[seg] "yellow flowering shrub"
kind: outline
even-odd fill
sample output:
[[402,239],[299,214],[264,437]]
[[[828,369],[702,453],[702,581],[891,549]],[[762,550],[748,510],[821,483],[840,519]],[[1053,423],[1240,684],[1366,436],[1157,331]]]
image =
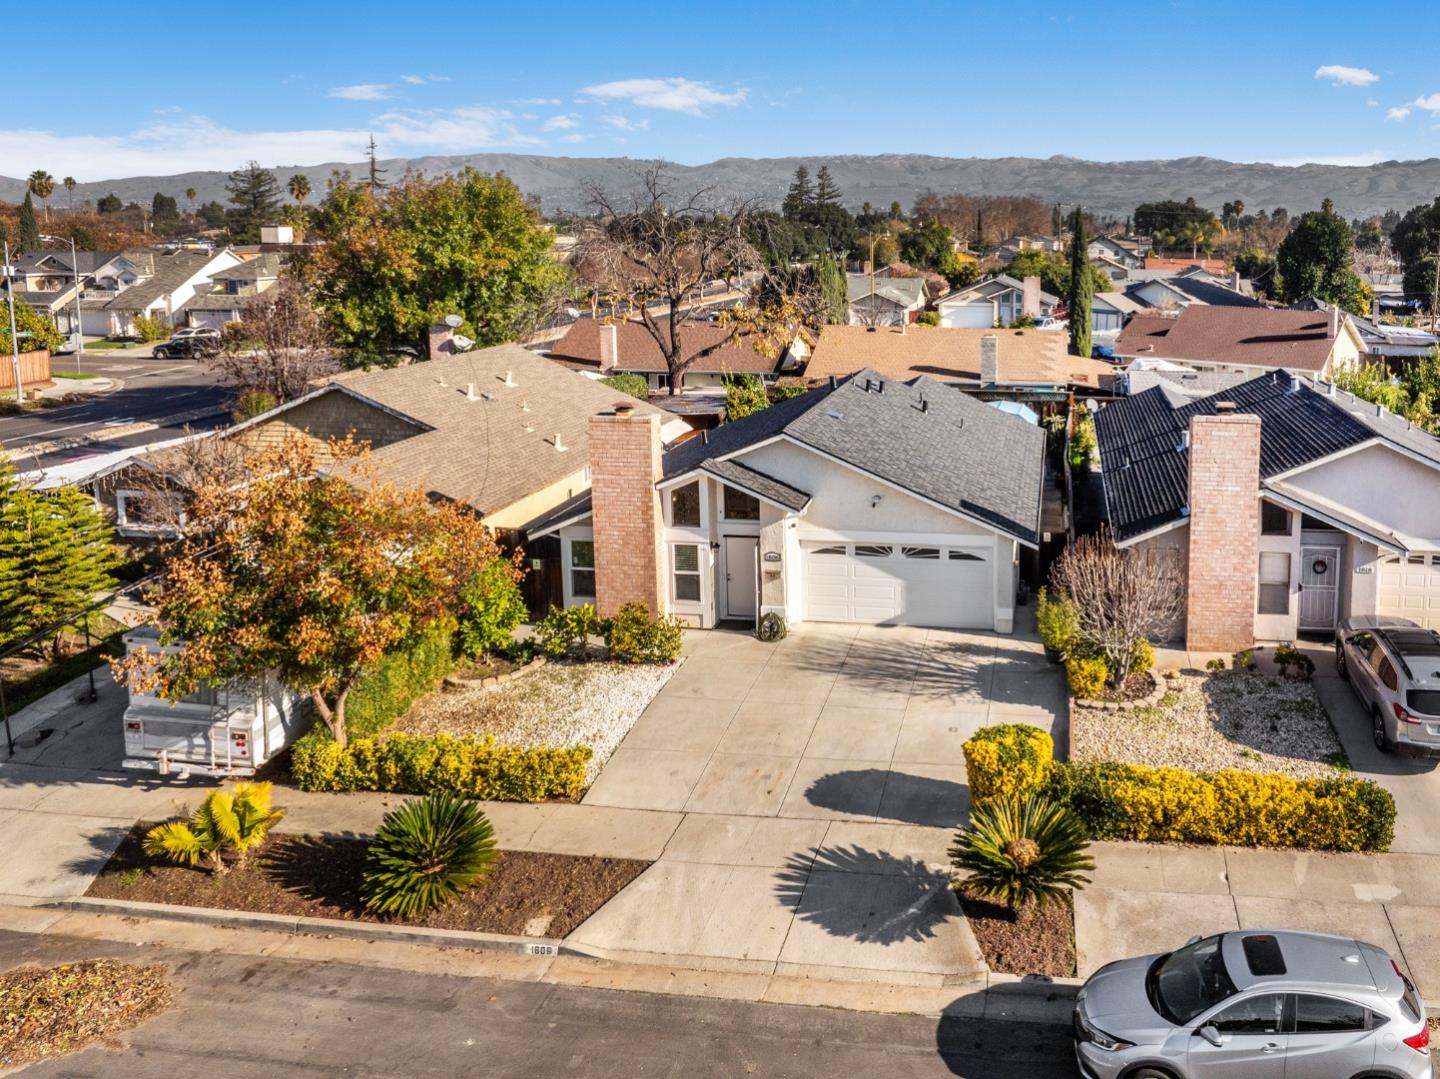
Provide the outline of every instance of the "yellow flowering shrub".
[[1072,656],[1066,660],[1065,667],[1071,693],[1077,698],[1091,700],[1099,697],[1105,686],[1109,672],[1104,658]]
[[972,804],[996,797],[1020,797],[1037,791],[1047,783],[1054,760],[1053,740],[1048,733],[1026,724],[1003,724],[984,728],[963,745]]

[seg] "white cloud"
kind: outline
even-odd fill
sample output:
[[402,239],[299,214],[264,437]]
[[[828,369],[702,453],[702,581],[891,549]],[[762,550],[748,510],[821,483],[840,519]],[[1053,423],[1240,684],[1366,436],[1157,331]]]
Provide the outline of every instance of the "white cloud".
[[1396,106],[1388,109],[1386,115],[1386,120],[1399,121],[1406,119],[1410,115],[1411,109],[1409,106]]
[[1427,96],[1420,97],[1411,102],[1410,106],[1435,114],[1440,114],[1440,93],[1434,93]]
[[544,130],[571,130],[580,126],[580,118],[577,113],[566,114],[553,116],[543,124]]
[[1373,98],[1371,98],[1366,100],[1366,106],[1370,108],[1378,107],[1379,101]]
[[0,161],[43,163],[55,175],[73,175],[85,182],[134,175],[169,175],[185,171],[232,170],[253,159],[265,165],[316,164],[333,161],[360,162],[372,130],[382,153],[455,152],[541,144],[538,138],[520,131],[509,112],[480,106],[447,110],[390,110],[353,129],[336,128],[277,131],[237,131],[199,115],[164,116],[136,130],[118,135],[64,135],[37,129],[0,129]]
[[1367,86],[1379,81],[1379,76],[1365,68],[1340,65],[1323,65],[1315,71],[1314,78],[1328,80],[1334,85],[1339,85],[1358,87]]
[[748,92],[744,87],[728,93],[717,90],[708,83],[682,78],[646,78],[623,80],[585,87],[580,93],[589,97],[604,100],[627,101],[636,106],[700,115],[706,106],[736,106],[745,102]]
[[444,82],[449,81],[449,77],[435,74],[420,75],[410,74],[404,74],[398,77],[404,82],[411,85],[422,85],[428,82]]
[[328,91],[328,96],[345,100],[362,101],[376,101],[385,100],[392,96],[390,92],[391,88],[389,84],[378,84],[373,83],[334,87]]
[[649,125],[649,119],[633,120],[622,115],[605,115],[601,117],[603,123],[622,131],[639,131],[647,129]]
[[521,99],[520,103],[535,106],[555,106],[561,104],[561,100],[557,98],[543,98],[537,97],[533,98]]
[[1312,164],[1342,166],[1366,166],[1375,164],[1393,156],[1377,151],[1368,151],[1350,154],[1305,156],[1299,156],[1277,159],[1269,159],[1259,163],[1281,166],[1294,167]]
[[561,137],[561,141],[567,143],[580,143],[586,141],[589,137],[588,135],[579,133],[571,133]]

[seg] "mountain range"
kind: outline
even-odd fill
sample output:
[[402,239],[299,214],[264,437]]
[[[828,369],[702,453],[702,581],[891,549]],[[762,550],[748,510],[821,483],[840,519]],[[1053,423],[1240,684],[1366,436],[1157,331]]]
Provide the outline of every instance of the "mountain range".
[[[804,164],[813,172],[827,164],[847,206],[855,208],[866,202],[882,207],[898,200],[907,210],[921,192],[1033,196],[1048,203],[1079,204],[1104,216],[1123,217],[1145,200],[1192,197],[1211,210],[1238,199],[1250,210],[1283,206],[1293,214],[1317,207],[1328,196],[1346,217],[1363,217],[1431,202],[1440,194],[1440,159],[1383,162],[1370,165],[1236,163],[1202,156],[1163,160],[1100,162],[1061,156],[1046,158],[955,158],[913,154],[765,158],[725,158],[701,165],[668,165],[676,189],[710,187],[718,201],[755,197],[777,208],[797,166]],[[547,210],[585,208],[587,184],[618,194],[634,183],[637,170],[654,163],[624,158],[581,158],[515,154],[478,154],[389,159],[380,162],[390,180],[410,169],[426,175],[454,172],[468,166],[486,172],[503,171]],[[79,203],[112,194],[148,205],[156,191],[174,196],[188,208],[187,188],[196,191],[194,202],[226,201],[226,172],[212,171],[160,176],[137,176],[77,184],[74,196]],[[365,162],[274,168],[282,186],[295,172],[309,175],[317,199],[334,171],[365,175]],[[0,199],[13,202],[24,198],[24,180],[0,176]],[[51,204],[65,207],[71,195],[58,187]]]

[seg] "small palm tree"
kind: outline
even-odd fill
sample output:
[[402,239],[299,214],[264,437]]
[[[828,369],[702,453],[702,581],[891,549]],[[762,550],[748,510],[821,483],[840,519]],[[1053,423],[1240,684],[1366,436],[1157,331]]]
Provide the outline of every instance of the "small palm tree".
[[369,851],[361,890],[368,910],[407,918],[450,903],[464,891],[487,876],[496,856],[493,828],[475,803],[446,791],[405,803],[386,814]]
[[52,175],[42,169],[37,169],[31,173],[27,180],[27,187],[34,196],[42,200],[45,220],[48,224],[48,199],[55,189],[55,181]]
[[228,871],[224,856],[229,849],[235,852],[237,865],[243,868],[250,852],[263,842],[270,828],[284,816],[283,811],[271,809],[271,784],[243,782],[236,785],[233,791],[221,790],[212,791],[188,820],[180,819],[164,822],[148,831],[142,847],[146,854],[195,867],[207,859],[213,872],[219,875]]
[[66,188],[69,198],[69,208],[73,213],[74,207],[73,193],[77,183],[74,177],[67,175],[62,181],[62,185]]
[[188,187],[185,191],[185,195],[192,211],[193,212],[197,191],[192,187]]
[[311,192],[311,184],[308,176],[303,173],[297,173],[289,179],[287,186],[289,192],[298,205],[303,206],[306,199]]
[[1064,807],[1039,794],[1016,800],[995,798],[972,808],[970,826],[957,834],[956,843],[949,851],[953,866],[968,873],[959,883],[981,896],[1003,902],[1017,915],[1031,905],[1065,900],[1070,891],[1090,882],[1084,874],[1094,870],[1094,861],[1085,853],[1088,843],[1078,820]]

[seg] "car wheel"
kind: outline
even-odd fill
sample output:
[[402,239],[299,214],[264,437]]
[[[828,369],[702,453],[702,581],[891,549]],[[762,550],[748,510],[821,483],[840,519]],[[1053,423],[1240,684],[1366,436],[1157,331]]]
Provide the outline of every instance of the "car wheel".
[[1125,1079],[1174,1079],[1173,1074],[1165,1070],[1151,1067],[1143,1067],[1138,1070],[1127,1073]]
[[1379,709],[1375,707],[1372,711],[1372,737],[1377,748],[1383,752],[1391,752],[1393,746],[1387,734],[1383,717]]
[[166,349],[160,348],[152,350],[152,355],[154,358],[165,359],[169,359],[170,357],[169,353]]
[[1337,673],[1342,679],[1349,680],[1348,668],[1345,657],[1344,649],[1343,645],[1337,642],[1336,647],[1336,661]]

